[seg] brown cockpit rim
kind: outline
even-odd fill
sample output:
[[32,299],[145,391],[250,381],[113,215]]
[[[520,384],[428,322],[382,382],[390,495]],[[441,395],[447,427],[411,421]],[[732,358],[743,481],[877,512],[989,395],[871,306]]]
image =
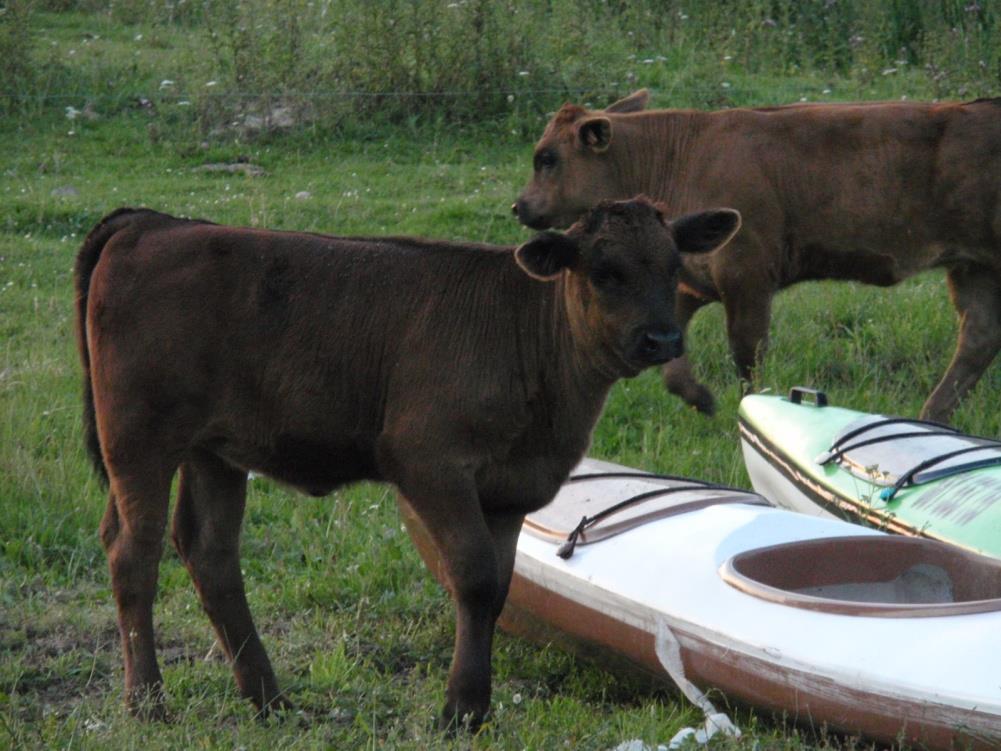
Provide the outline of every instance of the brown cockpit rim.
[[1001,610],[1001,561],[930,539],[877,534],[857,536],[824,538],[773,545],[739,553],[723,563],[719,574],[730,585],[752,596],[787,606],[836,614],[875,617],[934,617],[961,615]]

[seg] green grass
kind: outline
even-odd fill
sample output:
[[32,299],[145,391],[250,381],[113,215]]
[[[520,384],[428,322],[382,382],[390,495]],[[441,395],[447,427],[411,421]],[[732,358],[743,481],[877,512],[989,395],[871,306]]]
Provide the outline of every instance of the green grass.
[[[159,643],[173,723],[148,725],[133,721],[121,707],[121,661],[105,561],[96,534],[105,499],[84,455],[80,426],[79,369],[73,336],[72,264],[82,236],[98,218],[119,205],[142,205],[226,223],[349,234],[407,234],[506,243],[529,237],[507,210],[528,175],[532,135],[542,130],[542,112],[512,130],[506,121],[458,131],[418,124],[333,130],[316,127],[250,141],[231,131],[206,135],[164,102],[155,116],[129,106],[114,88],[115,97],[97,100],[101,118],[66,120],[59,105],[0,125],[0,747],[185,749],[190,748],[610,748],[631,737],[663,742],[699,715],[663,687],[604,671],[557,649],[499,635],[495,645],[494,718],[477,737],[448,740],[434,729],[452,649],[452,614],[448,598],[425,571],[403,530],[390,488],[364,484],[319,500],[293,495],[263,479],[251,483],[242,556],[252,608],[280,679],[301,712],[283,723],[257,723],[235,689],[185,571],[171,549],[164,557],[156,612]],[[780,392],[797,383],[823,387],[837,404],[914,415],[946,366],[957,330],[941,273],[932,272],[887,291],[841,283],[805,284],[779,295],[760,385]],[[699,313],[688,337],[696,369],[719,397],[719,415],[706,420],[666,394],[655,371],[616,386],[594,437],[592,454],[638,467],[747,486],[736,437],[737,384],[725,342],[721,307]],[[813,71],[780,76],[730,71],[720,56],[690,74],[668,59],[641,68],[636,83],[655,86],[655,105],[764,103],[809,98],[884,98],[932,96],[920,72],[835,79]],[[67,55],[69,43],[95,28],[100,37],[87,47],[94,58],[77,70],[61,69],[85,93],[102,80],[158,83],[175,47],[188,50],[179,33],[162,28],[133,73],[122,72],[138,28],[79,14],[47,17],[39,35]],[[822,729],[801,730],[778,719],[737,710],[746,748],[790,749],[831,747]],[[954,418],[957,426],[982,435],[1001,434],[1001,367],[994,365]],[[198,172],[200,164],[246,159],[267,171],[259,177]]]

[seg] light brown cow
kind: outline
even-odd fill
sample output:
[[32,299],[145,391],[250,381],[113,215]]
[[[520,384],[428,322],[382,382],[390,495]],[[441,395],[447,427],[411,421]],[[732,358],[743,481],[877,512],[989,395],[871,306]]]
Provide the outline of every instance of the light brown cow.
[[[686,262],[678,297],[678,317],[683,327],[698,308],[711,301],[723,302],[731,350],[741,378],[750,379],[767,337],[772,297],[778,290],[803,280],[845,278],[887,287],[930,267],[944,267],[961,326],[952,364],[921,410],[926,418],[947,421],[961,397],[968,392],[1001,349],[1001,99],[945,104],[891,103],[808,105],[706,112],[682,110],[644,111],[649,97],[644,89],[598,112],[566,104],[549,123],[534,152],[534,175],[513,208],[522,222],[533,228],[566,226],[596,201],[644,193],[663,203],[668,213],[685,213],[705,206],[728,205],[740,210],[745,220],[740,234],[719,252]],[[713,395],[693,377],[686,357],[664,366],[666,387],[704,412],[713,412]]]
[[740,215],[726,209],[668,221],[646,200],[599,204],[566,234],[545,233],[515,249],[396,238],[349,238],[227,227],[141,210],[120,210],[103,219],[84,240],[76,265],[78,339],[85,378],[85,426],[90,453],[111,487],[100,533],[109,561],[124,656],[127,702],[140,714],[162,715],[162,680],[155,653],[152,614],[172,477],[181,470],[172,536],[233,667],[239,690],[262,710],[286,704],[248,610],[239,561],[239,539],[249,469],[319,496],[354,480],[384,480],[396,484],[438,548],[457,609],[455,647],[443,714],[443,723],[480,722],[489,708],[492,634],[510,583],[518,533],[525,514],[548,503],[583,454],[611,384],[681,354],[681,336],[672,316],[680,254],[712,251],[736,232]]

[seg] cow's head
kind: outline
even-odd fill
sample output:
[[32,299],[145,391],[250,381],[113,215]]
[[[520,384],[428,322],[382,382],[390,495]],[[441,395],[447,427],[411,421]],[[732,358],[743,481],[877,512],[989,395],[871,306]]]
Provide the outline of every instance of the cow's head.
[[523,224],[536,229],[551,227],[568,227],[584,212],[599,201],[624,197],[616,194],[616,175],[612,172],[617,156],[614,152],[614,122],[606,115],[636,112],[645,108],[649,92],[641,90],[607,107],[605,111],[591,112],[572,104],[565,104],[548,124],[535,148],[533,177],[511,209]]
[[565,233],[546,231],[516,249],[515,259],[525,272],[536,279],[547,281],[563,280],[567,312],[576,345],[605,372],[616,377],[636,375],[642,368],[671,360],[683,353],[682,333],[674,318],[674,303],[682,255],[710,252],[726,243],[740,227],[740,214],[733,209],[718,209],[684,216],[669,222],[649,200],[642,197],[633,200],[599,203]]

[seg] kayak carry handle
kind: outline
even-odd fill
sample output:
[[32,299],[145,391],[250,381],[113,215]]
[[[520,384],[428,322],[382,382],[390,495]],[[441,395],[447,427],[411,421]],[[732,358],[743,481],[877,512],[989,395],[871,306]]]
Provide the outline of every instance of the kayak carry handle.
[[790,389],[788,400],[794,404],[801,404],[803,397],[809,395],[813,396],[814,402],[817,407],[824,407],[828,405],[828,398],[825,392],[815,389],[801,386],[797,386]]

